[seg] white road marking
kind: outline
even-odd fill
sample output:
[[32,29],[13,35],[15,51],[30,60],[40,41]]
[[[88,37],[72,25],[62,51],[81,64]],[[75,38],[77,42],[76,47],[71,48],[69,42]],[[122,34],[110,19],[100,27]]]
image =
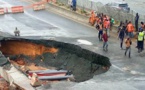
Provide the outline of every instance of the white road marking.
[[125,71],[121,68],[113,64],[112,65],[113,67],[123,72]]

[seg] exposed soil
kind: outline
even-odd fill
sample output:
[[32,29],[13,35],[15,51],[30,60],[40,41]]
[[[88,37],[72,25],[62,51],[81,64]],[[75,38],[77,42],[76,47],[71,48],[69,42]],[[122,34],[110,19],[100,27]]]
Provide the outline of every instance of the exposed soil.
[[29,56],[33,56],[42,55],[44,53],[48,52],[52,53],[56,53],[58,50],[58,49],[51,47],[46,47],[43,45],[38,45],[30,42],[20,41],[11,41],[7,42],[2,42],[1,45],[0,50],[4,53],[2,54],[9,55],[20,55],[21,54]]

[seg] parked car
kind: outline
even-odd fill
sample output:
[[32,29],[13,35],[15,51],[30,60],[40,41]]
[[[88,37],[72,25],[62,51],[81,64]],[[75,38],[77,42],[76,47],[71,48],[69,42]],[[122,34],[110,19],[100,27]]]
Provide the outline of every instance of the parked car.
[[129,9],[128,3],[124,2],[114,2],[106,4],[106,6],[112,7],[117,9],[120,10],[121,10],[128,13],[130,12],[130,7]]

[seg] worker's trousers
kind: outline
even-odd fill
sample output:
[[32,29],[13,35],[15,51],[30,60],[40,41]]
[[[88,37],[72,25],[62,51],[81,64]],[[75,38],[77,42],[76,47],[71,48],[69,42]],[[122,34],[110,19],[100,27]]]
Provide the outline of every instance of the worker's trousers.
[[108,42],[104,42],[103,45],[103,49],[107,51],[108,49]]
[[109,38],[110,35],[110,29],[108,28],[106,28],[107,34]]
[[123,48],[123,43],[124,37],[120,37],[120,48]]
[[133,32],[128,32],[128,35],[131,39],[133,36]]
[[102,38],[103,30],[99,30],[98,37],[101,42]]
[[143,41],[138,41],[138,46],[137,44],[138,48],[138,50],[140,53],[143,49],[143,45],[144,45]]
[[131,46],[127,47],[126,48],[125,53],[125,57],[128,51],[129,53],[129,58],[131,54]]

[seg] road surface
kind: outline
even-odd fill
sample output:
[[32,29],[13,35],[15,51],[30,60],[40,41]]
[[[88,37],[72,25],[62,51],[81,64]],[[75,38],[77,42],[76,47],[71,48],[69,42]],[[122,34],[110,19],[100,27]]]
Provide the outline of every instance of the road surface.
[[[25,10],[25,13],[15,14],[10,14],[3,16],[0,17],[1,21],[3,24],[1,26],[1,31],[9,32],[10,34],[14,34],[15,27],[16,27],[20,30],[21,34],[21,36],[47,36],[56,37],[54,36],[61,37],[81,37],[79,36],[85,37],[89,37],[96,36],[97,34],[97,32],[93,29],[91,29],[87,27],[80,24],[79,26],[77,23],[72,22],[72,21],[54,14],[49,12],[43,11],[36,12],[32,10],[32,8],[29,9]],[[12,7],[13,6],[18,5],[22,5],[26,6],[30,4],[22,3],[17,0],[18,1],[12,0],[7,0],[7,2],[11,2]],[[81,31],[83,30],[84,32]],[[85,32],[86,31],[88,32]]]

